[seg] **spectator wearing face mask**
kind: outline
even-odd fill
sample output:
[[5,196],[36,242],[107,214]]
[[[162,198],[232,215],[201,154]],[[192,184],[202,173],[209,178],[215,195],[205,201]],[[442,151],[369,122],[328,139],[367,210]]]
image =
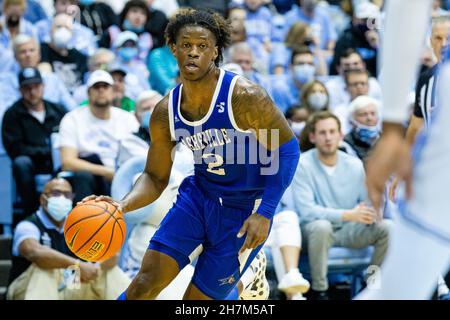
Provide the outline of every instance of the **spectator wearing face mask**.
[[379,102],[371,97],[365,96],[359,96],[349,105],[350,120],[352,127],[351,131],[344,137],[344,143],[347,153],[354,155],[364,161],[372,148],[380,136],[379,115]]
[[313,34],[311,26],[302,22],[296,22],[291,27],[285,39],[284,43],[273,43],[270,61],[270,69],[272,73],[277,74],[287,73],[292,54],[295,51],[301,50],[303,46],[309,47],[314,56],[315,62],[317,66],[316,74],[319,76],[328,76],[328,65],[323,51],[320,47],[320,40]]
[[42,43],[41,48],[42,62],[46,62],[50,64],[53,70],[65,85],[69,92],[73,93],[83,82],[84,76],[87,71],[87,57],[75,48],[70,48],[70,43],[73,38],[73,19],[68,15],[63,13],[55,16],[51,31],[51,41],[48,43]]
[[352,48],[359,53],[363,59],[368,71],[375,76],[377,75],[377,58],[379,42],[379,35],[376,26],[377,21],[379,21],[380,12],[378,6],[368,1],[365,1],[358,4],[355,8],[350,26],[343,33],[337,41],[333,59],[330,69],[330,74],[336,75],[337,71],[336,67],[339,63],[339,59],[347,49]]
[[145,91],[140,94],[136,102],[135,116],[140,125],[139,129],[135,132],[126,136],[120,143],[117,165],[119,167],[130,158],[137,156],[146,156],[151,141],[150,132],[150,122],[151,116],[156,105],[156,104],[164,97],[157,92],[153,90]]
[[129,31],[137,35],[138,39],[137,44],[139,60],[145,61],[149,52],[153,47],[153,39],[151,34],[146,30],[146,26],[149,20],[150,12],[144,1],[140,0],[131,0],[126,3],[119,17],[119,24],[110,26],[107,31],[103,35],[99,42],[102,47],[110,48],[114,46],[117,39],[122,32]]
[[[76,49],[85,55],[90,56],[97,50],[97,40],[92,30],[78,22],[75,18],[73,24],[73,29],[72,31],[73,35],[68,45],[68,47]],[[79,9],[76,0],[54,0],[55,16],[62,13],[72,15]],[[38,36],[40,42],[51,42],[51,30],[53,22],[53,17],[39,21],[36,25]]]
[[[23,16],[24,19],[33,24],[34,24],[41,20],[47,19],[47,14],[43,7],[41,5],[40,1],[30,0],[26,0],[26,8],[24,13]],[[0,7],[1,7],[4,1],[0,0]],[[0,8],[0,14],[2,10]]]
[[305,108],[312,114],[316,112],[328,110],[329,108],[329,94],[324,84],[318,80],[314,80],[304,85],[302,92],[301,99],[301,106]]
[[26,0],[3,0],[3,12],[0,18],[0,44],[3,48],[8,49],[12,49],[12,44],[15,38],[20,34],[25,34],[37,38],[37,33],[35,28],[32,23],[24,19],[23,15],[26,9]]
[[[71,185],[65,180],[58,178],[50,181],[45,185],[44,190],[40,197],[40,209],[24,221],[18,224],[14,234],[12,253],[13,257],[7,299],[12,300],[36,300],[47,299],[51,300],[94,299],[115,299],[123,289],[129,285],[130,280],[117,265],[118,255],[100,264],[95,264],[81,261],[68,249],[64,236],[64,225],[68,214],[72,208],[72,201],[74,196]],[[78,278],[72,271],[79,270]],[[78,288],[72,287],[79,284]]]
[[316,73],[316,68],[314,62],[314,57],[312,53],[308,48],[304,46],[299,50],[294,52],[292,55],[291,63],[289,67],[289,72],[286,74],[272,75],[272,83],[274,95],[274,100],[277,106],[284,112],[290,107],[297,104],[300,101],[301,93],[305,84],[313,81]]
[[128,74],[132,74],[138,79],[141,90],[146,90],[150,89],[149,80],[149,72],[146,66],[145,61],[140,58],[138,45],[139,41],[139,37],[134,33],[130,31],[122,31],[117,37],[113,45],[113,49],[116,56],[116,60],[117,64],[121,66]]
[[306,125],[306,122],[309,117],[311,113],[309,112],[311,111],[306,108],[301,106],[295,106],[291,107],[286,111],[285,116],[292,130],[299,141],[300,141],[300,136]]
[[[347,91],[350,97],[350,102],[354,101],[357,97],[362,96],[368,96],[369,88],[369,75],[368,71],[356,69],[357,70],[348,70],[345,74],[346,91]],[[333,111],[340,120],[341,124],[342,131],[344,135],[348,133],[351,129],[350,117],[349,108],[349,104],[344,103],[336,107]]]

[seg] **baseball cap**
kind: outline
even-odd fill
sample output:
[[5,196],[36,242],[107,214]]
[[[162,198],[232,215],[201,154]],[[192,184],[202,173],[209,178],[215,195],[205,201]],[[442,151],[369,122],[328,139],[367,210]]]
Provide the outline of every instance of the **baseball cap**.
[[107,71],[101,70],[95,70],[89,77],[87,83],[87,87],[90,88],[94,85],[98,83],[106,83],[110,85],[113,85],[114,81],[112,77]]
[[137,35],[133,32],[129,31],[124,31],[120,33],[119,34],[113,43],[113,47],[118,48],[122,46],[125,42],[130,40],[136,43],[137,43],[139,39]]
[[29,67],[22,69],[19,73],[18,77],[19,85],[20,87],[26,85],[43,83],[43,81],[40,73],[38,69]]
[[119,73],[123,75],[121,76],[125,76],[127,75],[127,71],[126,70],[121,64],[117,63],[113,63],[107,66],[107,70],[110,74],[115,73]]
[[378,6],[370,2],[362,2],[356,6],[354,14],[355,18],[362,19],[378,19],[380,16],[380,10]]

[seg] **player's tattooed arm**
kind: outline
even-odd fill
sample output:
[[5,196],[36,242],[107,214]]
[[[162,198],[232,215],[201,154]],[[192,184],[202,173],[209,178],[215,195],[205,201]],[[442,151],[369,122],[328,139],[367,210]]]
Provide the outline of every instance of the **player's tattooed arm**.
[[151,145],[148,152],[146,165],[144,171],[135,184],[131,191],[121,202],[124,212],[132,211],[145,206],[156,200],[167,186],[170,176],[172,164],[172,151],[175,146],[175,142],[171,140],[168,110],[168,98],[167,96],[157,104],[152,114],[150,122]]
[[[234,89],[232,100],[233,113],[238,127],[243,130],[254,130],[256,136],[259,142],[270,150],[277,149],[279,146],[292,139],[294,135],[281,111],[276,106],[265,90],[261,87],[251,82],[244,78],[239,78]],[[279,139],[276,139],[275,132],[278,132]]]

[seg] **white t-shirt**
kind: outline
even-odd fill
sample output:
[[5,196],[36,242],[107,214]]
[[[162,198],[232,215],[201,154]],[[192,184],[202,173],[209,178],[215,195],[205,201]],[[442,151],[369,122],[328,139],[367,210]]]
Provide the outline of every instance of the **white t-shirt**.
[[111,107],[110,119],[106,120],[99,119],[92,114],[88,106],[84,106],[76,109],[66,114],[61,121],[59,133],[60,135],[60,147],[71,147],[77,149],[81,158],[93,154],[97,154],[100,158],[105,166],[115,169],[115,162],[118,155],[119,145],[120,141],[129,134],[138,130],[139,124],[133,113],[128,112],[115,107]]
[[[330,80],[326,81],[325,84],[330,97],[330,101],[329,105],[331,110],[334,111],[337,106],[344,104],[348,105],[351,101],[351,98],[349,94],[346,90],[346,85],[344,79],[340,76],[336,76],[334,77],[330,77]],[[370,77],[369,80],[369,87],[368,96],[381,101],[382,95],[380,86],[376,78]]]
[[337,166],[338,165],[330,166],[326,165],[320,162],[319,163],[321,166],[329,176],[332,176],[336,170]]
[[45,118],[46,114],[45,109],[41,111],[36,111],[30,110],[29,113],[34,117],[42,124],[45,122]]

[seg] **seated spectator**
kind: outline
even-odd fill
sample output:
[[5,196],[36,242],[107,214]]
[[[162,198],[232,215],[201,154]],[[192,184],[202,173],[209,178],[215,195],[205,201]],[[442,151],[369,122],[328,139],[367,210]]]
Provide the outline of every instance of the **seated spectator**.
[[310,25],[315,38],[320,39],[320,49],[325,50],[325,56],[331,57],[336,43],[337,35],[332,22],[327,12],[318,6],[318,0],[296,0],[296,3],[289,12],[285,14],[285,27],[284,34],[286,35],[293,24],[299,21]]
[[[115,299],[128,286],[131,281],[117,265],[118,255],[100,264],[95,264],[81,261],[68,249],[64,236],[64,226],[66,218],[72,207],[73,193],[70,185],[65,179],[53,179],[46,184],[43,192],[40,196],[40,207],[38,211],[17,226],[14,236],[12,253],[13,257],[7,299],[12,300],[33,300],[48,299],[52,300]],[[78,275],[71,272],[79,272]]]
[[240,42],[232,45],[229,49],[229,62],[238,64],[242,69],[244,74],[242,75],[251,81],[261,86],[271,95],[272,91],[270,80],[267,76],[262,74],[255,70],[253,66],[254,64],[253,52],[249,44],[245,42]]
[[[24,13],[23,16],[24,19],[33,24],[34,24],[39,21],[47,18],[47,15],[44,9],[38,1],[32,0],[26,0],[26,8]],[[2,13],[2,9],[1,8],[4,1],[0,0],[0,14]]]
[[170,49],[166,44],[162,47],[158,48],[152,50],[148,56],[147,65],[150,75],[149,80],[151,88],[163,95],[167,94],[177,83],[177,78],[179,74],[178,64]]
[[380,266],[387,252],[389,236],[389,222],[380,218],[373,209],[365,204],[367,200],[364,169],[361,160],[337,150],[342,139],[339,118],[326,111],[313,115],[313,131],[310,135],[310,139],[315,143],[316,148],[304,153],[301,158],[292,185],[295,207],[300,216],[300,223],[308,254],[312,279],[313,297],[317,299],[328,299],[327,267],[328,251],[333,245],[352,248],[362,248],[373,245],[375,250],[370,264]]
[[277,288],[286,295],[287,300],[305,300],[302,294],[309,290],[310,284],[302,275],[298,269],[302,242],[301,232],[299,224],[298,216],[293,209],[293,197],[291,188],[289,187],[284,194],[280,202],[273,220],[273,225],[265,246],[270,247],[275,271],[278,282]]
[[245,26],[247,37],[247,39],[254,39],[262,44],[263,44],[265,50],[270,52],[271,48],[272,15],[269,9],[265,5],[265,0],[244,0],[243,8],[246,12]]
[[380,12],[378,7],[372,3],[367,1],[362,1],[355,8],[353,17],[350,25],[343,33],[337,41],[332,64],[330,70],[330,74],[336,74],[337,72],[336,67],[339,63],[340,58],[347,49],[352,48],[359,53],[364,61],[368,71],[373,75],[377,77],[377,58],[379,42],[379,35],[377,30],[372,26],[374,25],[373,20],[379,19]]
[[380,125],[379,102],[371,97],[365,96],[359,96],[350,104],[349,108],[350,120],[352,127],[351,131],[344,137],[344,141],[349,148],[346,149],[347,153],[357,156],[360,159],[364,161],[380,136]]
[[24,13],[26,9],[26,0],[3,0],[3,10],[2,15],[0,21],[0,48],[2,47],[6,49],[12,49],[12,44],[15,38],[20,34],[26,34],[33,37],[37,38],[36,30],[32,23],[24,19]]
[[286,74],[273,75],[272,81],[274,100],[277,106],[284,112],[290,107],[299,103],[301,94],[302,87],[307,83],[313,81],[316,73],[316,67],[314,63],[314,58],[313,53],[305,46],[293,53],[289,68],[289,72]]
[[105,33],[110,26],[118,24],[118,18],[117,16],[109,5],[103,2],[92,0],[79,0],[78,5],[80,9],[80,13],[81,23],[91,29],[99,40],[104,33]]
[[70,48],[69,45],[73,38],[73,19],[68,15],[63,13],[55,16],[53,22],[51,32],[51,41],[48,43],[43,43],[41,46],[42,62],[46,62],[50,64],[53,70],[65,85],[71,94],[79,86],[83,83],[84,75],[87,71],[87,57],[75,48]]
[[[345,74],[345,80],[346,90],[350,97],[350,102],[354,101],[357,97],[365,95],[366,96],[368,95],[369,87],[369,73],[365,70],[357,69],[355,70],[348,70]],[[333,111],[336,115],[340,119],[342,127],[342,131],[344,135],[348,133],[351,128],[349,118],[349,104],[345,103],[336,107]]]
[[[255,38],[248,37],[246,29],[246,23],[240,20],[236,19],[230,22],[231,29],[230,38],[231,47],[235,44],[243,42],[247,43],[251,50],[254,59],[253,68],[257,71],[263,74],[267,74],[269,72],[269,68],[270,56],[269,52],[260,41]],[[224,52],[225,61],[228,62],[230,61],[230,51],[229,49]]]
[[124,162],[133,157],[138,156],[146,156],[151,141],[149,125],[150,125],[150,119],[156,104],[164,97],[157,92],[152,90],[141,92],[136,102],[135,116],[140,125],[139,129],[125,137],[120,143],[117,162],[117,166],[120,167]]
[[120,66],[126,70],[127,74],[133,74],[139,81],[139,85],[142,90],[147,90],[150,88],[149,81],[149,72],[145,63],[139,56],[139,50],[138,46],[139,42],[139,37],[134,33],[130,31],[122,31],[117,37],[113,45],[113,49],[116,55],[116,61]]
[[311,114],[329,109],[329,95],[328,91],[323,83],[317,80],[313,80],[303,86],[300,103],[302,107],[306,108],[309,112]]
[[38,196],[36,192],[35,175],[45,173],[53,173],[53,166],[51,154],[50,135],[57,131],[61,120],[66,112],[64,108],[43,99],[44,86],[42,78],[37,68],[25,68],[19,73],[18,80],[21,94],[21,98],[7,110],[3,118],[2,129],[3,144],[13,164],[13,173],[18,193],[21,199],[25,216],[32,214],[38,207]]
[[295,106],[291,107],[286,111],[285,116],[292,130],[299,141],[300,143],[300,136],[306,125],[306,122],[310,115],[310,110],[304,107],[300,106]]
[[[5,93],[5,99],[2,99],[0,103],[9,106],[11,105],[20,98],[19,84],[17,80],[17,76],[20,71],[25,68],[38,68],[42,67],[41,61],[40,46],[36,39],[26,35],[19,35],[14,42],[14,55],[17,62],[15,63],[10,72],[7,72],[0,75],[0,87]],[[64,85],[56,74],[50,70],[42,72],[41,73],[44,85],[44,99],[53,103],[61,105],[67,110],[71,110],[76,107],[76,103]]]
[[[345,73],[351,69],[366,70],[365,64],[360,54],[352,48],[348,48],[340,57],[337,67],[338,76],[333,77],[325,83],[326,86],[330,95],[330,107],[333,111],[338,106],[344,104],[350,104],[350,94],[346,91],[345,78]],[[369,80],[368,95],[376,99],[381,100],[381,88],[376,78],[370,76]]]
[[432,17],[448,16],[448,11],[443,8],[443,5],[442,0],[433,0],[432,9]]
[[129,134],[138,130],[139,125],[135,117],[128,112],[112,106],[114,80],[108,72],[101,70],[94,71],[88,80],[89,105],[75,109],[66,115],[61,122],[59,134],[60,138],[62,170],[75,172],[71,181],[76,194],[75,200],[78,201],[91,194],[109,194],[110,184],[114,174],[120,141]]
[[283,74],[288,72],[289,62],[291,60],[293,51],[302,50],[302,47],[309,47],[314,56],[316,66],[317,64],[316,76],[328,76],[328,65],[323,51],[320,47],[319,39],[313,35],[311,26],[301,22],[296,22],[291,27],[283,43],[274,43],[272,47],[270,66],[270,69],[273,74]]
[[[69,48],[75,48],[83,54],[90,57],[97,49],[97,40],[92,30],[78,22],[75,18],[73,24],[73,35],[68,45]],[[51,42],[51,30],[53,22],[53,17],[39,21],[36,25],[37,32],[40,42],[48,43]],[[78,1],[74,0],[54,0],[55,16],[59,14],[64,13],[71,15],[71,10],[76,7]]]
[[[135,104],[134,100],[128,97],[125,92],[125,81],[127,73],[122,67],[118,65],[113,64],[107,67],[107,70],[111,75],[114,81],[113,88],[113,100],[112,105],[126,111],[133,112],[135,109]],[[79,105],[84,106],[89,104],[88,98]]]
[[126,3],[119,17],[119,24],[110,26],[107,31],[102,36],[99,42],[102,47],[109,48],[114,47],[118,37],[124,31],[130,31],[137,35],[138,39],[137,44],[138,52],[137,56],[132,58],[139,58],[142,62],[146,61],[148,54],[153,47],[153,42],[152,35],[145,29],[150,16],[150,12],[146,4],[143,0],[131,0]]

